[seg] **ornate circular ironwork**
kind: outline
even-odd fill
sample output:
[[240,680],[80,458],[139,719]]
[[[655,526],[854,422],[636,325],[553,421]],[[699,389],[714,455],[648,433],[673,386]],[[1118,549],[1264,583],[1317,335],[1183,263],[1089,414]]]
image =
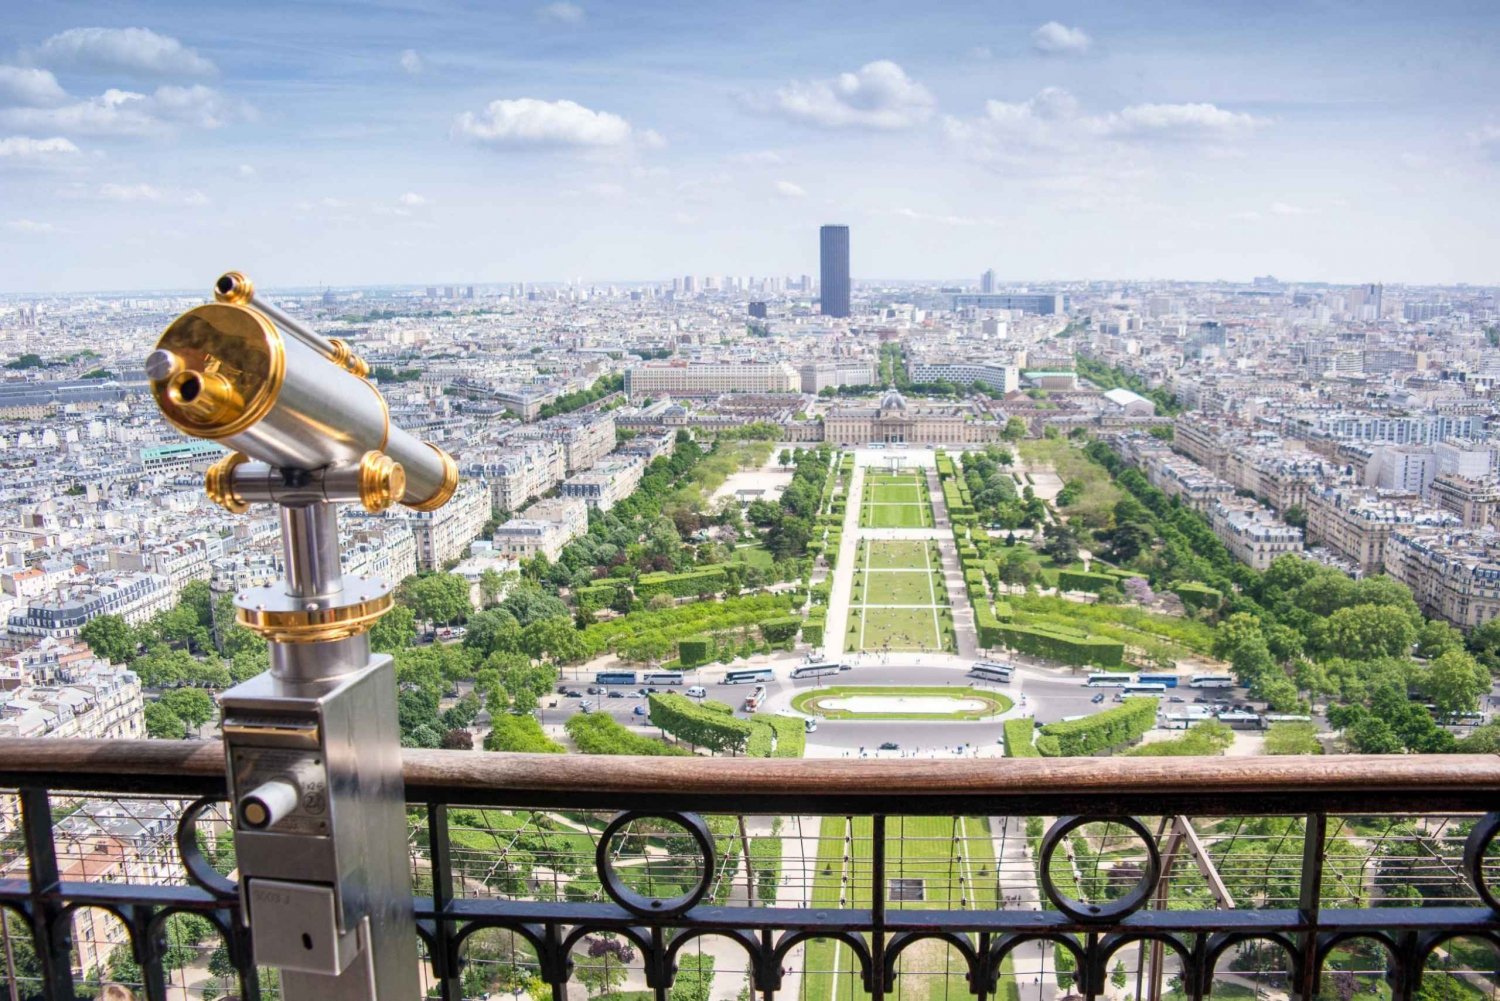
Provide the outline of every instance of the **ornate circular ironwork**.
[[1500,899],[1486,881],[1484,872],[1486,855],[1497,834],[1500,834],[1500,812],[1488,814],[1476,823],[1465,843],[1464,858],[1465,871],[1482,901],[1493,911],[1500,913]]
[[[1137,910],[1147,902],[1158,883],[1161,871],[1160,855],[1152,834],[1134,817],[1107,817],[1071,816],[1059,818],[1044,835],[1039,866],[1042,887],[1048,898],[1060,911],[1081,922],[1104,923],[1115,921]],[[1146,848],[1145,872],[1135,887],[1121,898],[1104,903],[1094,904],[1077,901],[1064,895],[1054,885],[1050,871],[1052,856],[1064,839],[1075,830],[1089,823],[1115,823],[1127,829],[1138,837]]]
[[[628,811],[615,816],[601,833],[596,850],[596,866],[602,888],[619,905],[639,915],[678,915],[686,912],[696,905],[709,890],[716,867],[714,844],[705,822],[695,814],[643,811]],[[665,899],[645,896],[624,884],[614,867],[611,846],[614,837],[634,822],[643,819],[666,821],[679,826],[695,841],[702,859],[702,873],[696,886],[679,897]]]
[[234,881],[215,870],[203,855],[198,840],[197,823],[203,813],[210,808],[225,801],[205,797],[194,802],[184,811],[178,823],[176,840],[179,854],[190,880],[217,898],[232,900],[237,899],[237,887]]

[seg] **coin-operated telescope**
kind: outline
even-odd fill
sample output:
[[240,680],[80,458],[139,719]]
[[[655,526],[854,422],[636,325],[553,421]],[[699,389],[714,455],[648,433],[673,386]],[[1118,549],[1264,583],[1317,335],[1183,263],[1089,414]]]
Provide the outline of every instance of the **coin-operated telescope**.
[[454,494],[458,467],[447,453],[392,425],[384,397],[366,378],[368,367],[340,340],[323,338],[257,297],[248,278],[230,271],[215,283],[215,302],[189,310],[169,325],[145,364],[153,396],[168,421],[188,435],[221,442],[231,453],[208,469],[205,488],[212,501],[237,514],[257,503],[276,504],[280,515],[286,579],[236,593],[237,620],[269,640],[270,671],[223,693],[221,703],[242,901],[258,965],[279,967],[287,1001],[405,1001],[420,995],[393,666],[389,655],[371,655],[367,631],[391,607],[393,583],[370,577],[346,580],[341,571],[336,504],[357,502],[373,513],[401,504],[418,511],[435,511]]

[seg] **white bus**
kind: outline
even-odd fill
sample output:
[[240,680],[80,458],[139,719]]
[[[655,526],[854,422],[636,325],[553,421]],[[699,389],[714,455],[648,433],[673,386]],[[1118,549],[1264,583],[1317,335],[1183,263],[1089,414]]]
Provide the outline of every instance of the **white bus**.
[[652,672],[644,673],[641,678],[641,683],[647,685],[682,685],[684,681],[683,674],[679,672],[665,671],[667,672]]
[[981,661],[973,664],[967,676],[977,679],[993,681],[1007,685],[1012,679],[1013,670],[1010,666],[994,662]]
[[1133,678],[1130,674],[1107,673],[1089,674],[1086,683],[1086,687],[1124,687],[1132,683]]
[[1153,683],[1141,684],[1137,683],[1124,685],[1117,694],[1115,699],[1122,700],[1127,697],[1138,696],[1164,696],[1167,689],[1165,685],[1160,683]]
[[804,664],[793,669],[790,676],[793,679],[813,678],[834,675],[848,669],[845,665],[833,662],[820,662]]
[[760,669],[747,669],[727,672],[724,679],[724,684],[733,684],[766,682],[772,680],[773,672],[769,667]]
[[1188,687],[1203,689],[1234,688],[1234,679],[1231,675],[1211,674],[1198,674],[1192,676]]
[[1232,711],[1220,713],[1216,719],[1234,729],[1259,729],[1263,726],[1260,714],[1251,712]]

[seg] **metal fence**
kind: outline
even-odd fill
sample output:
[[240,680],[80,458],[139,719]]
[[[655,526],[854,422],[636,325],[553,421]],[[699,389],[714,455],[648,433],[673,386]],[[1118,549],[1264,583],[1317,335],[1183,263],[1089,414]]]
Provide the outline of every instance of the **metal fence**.
[[[1103,998],[1214,998],[1461,999],[1498,996],[1499,758],[1460,757],[808,761],[499,755],[459,752],[408,752],[406,773],[411,860],[426,985],[432,997],[555,1001],[747,1001],[753,993],[814,1001]],[[109,983],[153,999],[275,997],[275,974],[256,970],[240,915],[219,745],[188,742],[0,741],[0,905],[4,987],[16,998],[94,997]]]

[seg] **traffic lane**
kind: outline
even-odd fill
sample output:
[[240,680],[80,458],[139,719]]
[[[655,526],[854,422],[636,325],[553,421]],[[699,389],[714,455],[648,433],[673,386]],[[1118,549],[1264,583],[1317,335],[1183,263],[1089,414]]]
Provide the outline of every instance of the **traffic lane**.
[[[1002,724],[998,721],[925,721],[903,720],[863,721],[824,721],[807,738],[810,744],[857,756],[861,748],[870,756],[896,756],[900,754],[945,757],[965,756],[980,747],[989,748],[1002,741]],[[900,751],[877,752],[880,744],[891,741],[899,745]],[[965,748],[964,755],[954,753],[961,746]]]

